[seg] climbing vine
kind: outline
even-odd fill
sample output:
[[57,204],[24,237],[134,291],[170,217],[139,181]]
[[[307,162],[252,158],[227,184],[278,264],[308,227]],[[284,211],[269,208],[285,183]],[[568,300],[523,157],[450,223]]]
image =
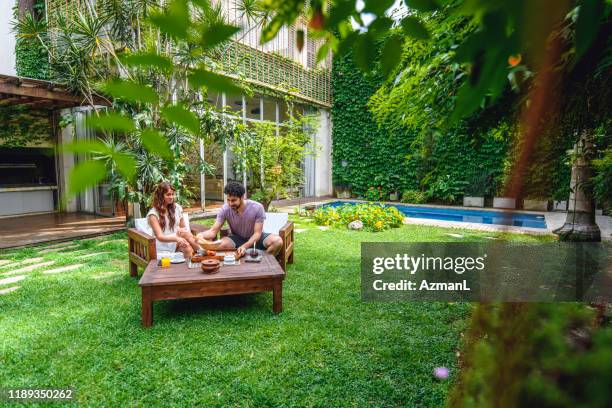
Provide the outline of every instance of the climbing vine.
[[[15,48],[15,67],[17,75],[23,77],[47,80],[50,78],[49,71],[49,57],[47,52],[37,39],[33,38],[27,38],[17,37]],[[34,14],[40,16],[44,15],[45,11],[45,0],[37,0],[34,4]],[[17,5],[14,8],[14,14],[17,15]]]
[[332,73],[334,98],[332,110],[333,120],[333,180],[337,187],[349,186],[356,196],[365,196],[370,187],[381,188],[385,193],[408,190],[422,191],[428,199],[449,202],[456,201],[468,189],[473,187],[486,174],[485,194],[494,195],[504,176],[505,160],[514,130],[501,111],[491,110],[442,131],[430,132],[426,124],[408,126],[389,119],[376,120],[370,109],[371,98],[383,83],[377,75],[365,76],[356,67],[350,54],[343,57],[335,59]]
[[49,119],[49,113],[44,110],[35,110],[21,106],[6,106],[0,108],[0,123],[2,123],[0,130],[0,147],[12,148],[17,147],[34,146],[43,143],[48,142],[51,138]]

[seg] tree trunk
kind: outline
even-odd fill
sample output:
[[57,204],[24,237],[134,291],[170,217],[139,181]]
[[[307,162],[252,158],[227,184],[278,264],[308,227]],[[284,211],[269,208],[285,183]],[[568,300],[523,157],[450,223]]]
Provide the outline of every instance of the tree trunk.
[[35,0],[18,0],[18,17],[21,21],[26,14],[34,15],[34,4]]
[[589,154],[593,149],[593,145],[589,134],[585,132],[574,146],[575,159],[572,168],[570,186],[569,206],[565,224],[552,232],[558,235],[561,241],[582,242],[597,242],[601,241],[601,236],[599,228],[595,221],[595,207],[593,199],[592,188],[590,183],[591,175],[590,161]]

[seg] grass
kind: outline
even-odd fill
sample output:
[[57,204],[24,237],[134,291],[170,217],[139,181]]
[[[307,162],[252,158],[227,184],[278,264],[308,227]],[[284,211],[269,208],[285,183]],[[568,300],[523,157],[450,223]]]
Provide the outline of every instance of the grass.
[[[430,407],[443,405],[451,381],[438,381],[431,375],[435,366],[447,366],[455,376],[457,348],[471,308],[467,303],[363,303],[360,299],[360,241],[478,241],[493,236],[522,241],[542,241],[550,238],[415,226],[406,226],[377,234],[335,229],[323,231],[307,220],[295,219],[302,233],[296,234],[295,264],[290,266],[284,286],[284,313],[273,315],[271,293],[217,298],[159,302],[154,303],[154,326],[149,330],[140,328],[140,293],[136,280],[128,276],[126,235],[122,232],[97,240],[77,241],[78,249],[37,255],[41,247],[0,252],[0,259],[20,260],[37,256],[56,263],[46,269],[77,263],[86,264],[78,270],[55,274],[28,272],[19,290],[0,296],[0,387],[74,387],[78,403],[87,406],[256,406],[386,406]],[[108,250],[101,256],[77,260],[76,255]],[[13,267],[0,265],[0,280]],[[447,236],[448,232],[461,232],[463,239]]]

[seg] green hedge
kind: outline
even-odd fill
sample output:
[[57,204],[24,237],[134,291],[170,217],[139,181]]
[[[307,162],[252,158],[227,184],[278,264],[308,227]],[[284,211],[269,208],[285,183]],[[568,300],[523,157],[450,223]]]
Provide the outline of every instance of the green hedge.
[[462,368],[459,379],[449,397],[448,406],[452,408],[487,407],[612,407],[612,395],[609,388],[612,382],[612,326],[599,327],[593,309],[583,304],[575,303],[518,303],[488,304],[477,305],[472,317],[471,326],[466,333],[460,357]]

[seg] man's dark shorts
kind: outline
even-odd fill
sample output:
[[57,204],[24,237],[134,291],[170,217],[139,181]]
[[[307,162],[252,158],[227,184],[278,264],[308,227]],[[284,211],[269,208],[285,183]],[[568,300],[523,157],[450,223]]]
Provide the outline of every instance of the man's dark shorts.
[[[246,243],[249,239],[250,238],[244,238],[234,234],[228,236],[228,238],[232,240],[234,243],[236,248],[237,248],[241,246]],[[260,238],[256,243],[256,248],[258,249],[265,250],[264,241],[270,234],[271,233],[263,233],[262,231],[262,234]]]

